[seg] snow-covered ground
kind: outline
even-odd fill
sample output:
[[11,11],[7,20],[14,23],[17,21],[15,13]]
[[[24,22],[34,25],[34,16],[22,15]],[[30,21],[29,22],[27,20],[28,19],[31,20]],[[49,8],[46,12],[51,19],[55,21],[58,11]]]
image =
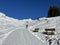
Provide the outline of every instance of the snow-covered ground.
[[[18,20],[18,19],[16,19],[6,16],[6,15],[0,12],[0,45],[60,45],[60,16],[57,17],[46,18],[44,17],[44,18],[39,18],[39,20],[32,20],[32,19],[23,19],[23,20]],[[57,33],[55,35],[45,35],[41,33],[44,32],[46,28],[55,28],[56,30],[55,32]],[[33,32],[34,29],[39,28],[39,31],[38,32]],[[49,44],[49,40],[52,39],[51,44]],[[46,38],[47,36],[48,38]],[[28,25],[28,26],[27,25]],[[27,26],[27,27],[26,26]]]

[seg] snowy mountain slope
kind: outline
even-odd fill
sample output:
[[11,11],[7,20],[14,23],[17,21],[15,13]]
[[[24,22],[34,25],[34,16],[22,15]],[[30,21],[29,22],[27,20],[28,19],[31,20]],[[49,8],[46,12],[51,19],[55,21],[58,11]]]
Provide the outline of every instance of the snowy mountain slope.
[[[59,37],[60,33],[60,29],[59,31],[60,27],[59,23],[60,25],[59,19],[60,21],[60,15],[59,17],[47,18],[46,17],[47,20],[42,22],[30,27],[31,32],[30,30],[30,32],[34,35],[40,40],[42,40],[42,42],[45,42],[46,41],[45,38],[44,34],[43,36],[41,32],[45,30],[47,28],[55,28],[56,30],[57,35],[53,35],[52,37],[50,36],[48,37],[53,38],[57,39],[55,40],[56,42],[52,45],[56,45],[55,44],[57,41],[56,40],[60,39],[60,35]],[[35,29],[35,28],[39,28],[40,32],[35,33],[31,31]],[[45,20],[45,19],[44,18],[44,20]],[[43,40],[44,40],[45,41],[43,41]],[[48,45],[48,44],[47,43],[47,45]],[[57,45],[58,45],[58,44],[57,43]]]
[[[43,31],[47,28],[55,28],[56,29],[56,33],[58,34],[51,36],[53,37],[49,36],[48,37],[52,39],[52,44],[50,45],[59,45],[54,43],[57,43],[57,40],[60,39],[60,35],[59,37],[60,33],[60,16],[56,17],[48,18],[41,18],[38,20],[26,19],[20,20],[9,17],[4,14],[0,12],[0,45],[49,45],[49,43],[50,42],[46,41],[46,35],[42,34]],[[36,28],[39,28],[39,32],[34,32],[32,31]],[[26,26],[26,25],[28,25],[27,29]],[[49,39],[48,38],[48,40],[49,40]],[[60,41],[59,42],[60,44]]]
[[[25,27],[26,26],[26,22],[27,20],[18,20],[13,18],[11,18],[2,13],[0,13],[0,45],[1,45],[3,41],[4,41],[7,36],[8,35],[9,35],[11,31],[17,30],[19,28]],[[28,20],[28,21],[33,21],[29,19]],[[23,22],[23,23],[22,24],[22,22]]]

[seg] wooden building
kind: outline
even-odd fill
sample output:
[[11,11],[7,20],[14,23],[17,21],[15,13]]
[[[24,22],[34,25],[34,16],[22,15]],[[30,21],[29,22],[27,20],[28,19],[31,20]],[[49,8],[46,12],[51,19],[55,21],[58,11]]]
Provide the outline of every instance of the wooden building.
[[46,31],[44,32],[43,33],[43,34],[48,35],[55,35],[55,28],[49,28],[44,30]]
[[34,32],[38,32],[39,30],[39,28],[36,28],[32,31]]

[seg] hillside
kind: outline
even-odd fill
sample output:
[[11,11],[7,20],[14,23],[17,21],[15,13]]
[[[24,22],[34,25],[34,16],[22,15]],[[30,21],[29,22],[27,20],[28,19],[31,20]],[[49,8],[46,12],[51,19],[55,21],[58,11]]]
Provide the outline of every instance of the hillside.
[[[44,17],[44,18],[39,18],[39,20],[36,19],[36,20],[32,20],[32,19],[23,19],[23,20],[18,20],[18,19],[16,19],[6,16],[6,15],[0,12],[0,45],[60,45],[60,36],[59,35],[60,35],[60,16],[57,16],[57,17],[46,18]],[[51,30],[51,29],[54,29],[55,32],[54,32],[55,34],[52,34],[51,36],[50,32],[46,34],[43,34],[43,32],[45,32],[46,29],[50,29]],[[52,40],[50,41],[50,39]],[[36,30],[34,31],[34,30]],[[37,31],[36,31],[37,30]],[[50,43],[51,42],[51,43]]]

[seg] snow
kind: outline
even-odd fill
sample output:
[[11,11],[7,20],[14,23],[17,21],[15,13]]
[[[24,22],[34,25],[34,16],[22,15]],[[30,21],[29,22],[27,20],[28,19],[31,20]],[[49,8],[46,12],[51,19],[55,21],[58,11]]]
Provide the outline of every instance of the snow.
[[0,17],[5,16],[5,14],[1,12],[0,13]]
[[[59,35],[60,35],[60,16],[57,17],[46,18],[44,17],[44,18],[39,18],[39,20],[32,20],[32,19],[23,19],[23,20],[14,19],[14,18],[9,17],[4,14],[4,13],[0,12],[0,45],[49,45],[49,40],[52,39],[52,42],[51,45],[58,45],[57,41],[59,40],[59,43],[60,43],[60,36]],[[56,35],[45,35],[41,33],[44,32],[46,28],[55,28],[56,30],[55,32],[56,32]],[[39,28],[39,31],[38,32],[33,32],[33,31],[35,28]],[[26,28],[26,25],[28,25],[28,27]],[[48,38],[46,38],[47,36]],[[60,44],[59,45],[60,45]]]

